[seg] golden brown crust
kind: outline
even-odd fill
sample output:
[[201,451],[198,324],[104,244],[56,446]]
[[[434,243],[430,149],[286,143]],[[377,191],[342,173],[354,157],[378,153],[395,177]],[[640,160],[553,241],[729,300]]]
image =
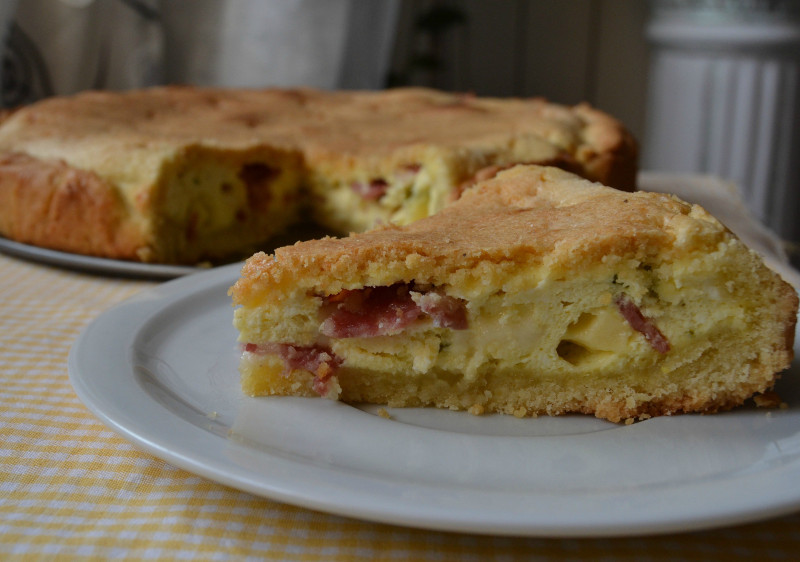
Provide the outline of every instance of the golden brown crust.
[[75,169],[57,161],[42,161],[23,154],[4,154],[0,159],[0,232],[12,239],[25,243],[71,252],[116,258],[137,259],[146,248],[141,234],[129,221],[118,193],[94,173]]
[[[618,121],[586,104],[581,104],[575,107],[575,111],[589,123],[584,135],[589,141],[580,153],[579,159],[587,172],[577,174],[589,179],[625,191],[635,191],[638,171],[638,144],[633,136]],[[570,169],[574,173],[578,173]]]
[[[151,245],[146,225],[158,221],[149,207],[138,205],[157,189],[165,163],[192,145],[227,151],[248,151],[260,146],[301,154],[302,165],[310,174],[317,170],[324,174],[376,173],[385,169],[386,162],[411,164],[432,154],[451,163],[455,183],[466,181],[481,168],[495,164],[503,167],[515,162],[549,163],[624,190],[635,190],[637,144],[617,120],[585,105],[568,108],[537,99],[492,99],[411,88],[378,92],[324,92],[307,89],[285,90],[231,90],[170,87],[126,92],[86,92],[72,97],[52,98],[14,112],[0,126],[0,151],[6,162],[0,171],[10,176],[0,181],[2,199],[14,203],[15,215],[0,218],[0,234],[29,243],[74,252],[137,260],[154,258],[143,245]],[[86,213],[103,217],[99,225],[75,218]],[[34,217],[59,224],[35,225]]]

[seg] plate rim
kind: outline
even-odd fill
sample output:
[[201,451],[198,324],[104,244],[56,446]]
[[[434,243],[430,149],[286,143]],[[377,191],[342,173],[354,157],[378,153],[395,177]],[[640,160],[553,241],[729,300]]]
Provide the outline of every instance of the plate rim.
[[66,252],[19,242],[0,235],[0,252],[19,258],[47,265],[61,267],[67,269],[107,275],[119,275],[134,278],[157,279],[166,280],[209,270],[205,267],[162,264],[128,261]]
[[[230,487],[282,502],[333,514],[377,522],[402,525],[430,530],[513,536],[544,537],[614,537],[651,535],[712,528],[756,521],[793,512],[800,508],[800,489],[795,494],[783,493],[778,500],[740,507],[737,511],[720,512],[711,508],[693,514],[689,512],[669,517],[647,516],[602,522],[585,518],[571,521],[555,520],[550,524],[541,520],[515,521],[494,512],[492,521],[480,520],[468,513],[438,512],[406,506],[388,509],[367,498],[346,506],[341,505],[325,481],[313,492],[298,490],[295,481],[259,479],[254,474],[224,466],[225,460],[208,456],[226,448],[257,455],[276,466],[298,469],[298,463],[290,459],[277,459],[265,452],[202,429],[154,401],[148,408],[157,407],[172,416],[172,420],[202,441],[211,440],[207,451],[200,452],[184,445],[148,435],[147,424],[130,411],[90,385],[97,378],[82,371],[87,357],[91,357],[94,342],[113,324],[130,335],[112,353],[128,358],[113,376],[135,378],[134,367],[131,361],[132,343],[146,322],[168,303],[183,299],[195,299],[216,285],[233,283],[238,275],[238,263],[195,275],[176,279],[141,292],[101,314],[83,330],[70,349],[68,367],[70,382],[84,405],[108,427],[137,447],[174,465]],[[342,480],[330,468],[324,469],[306,466],[307,470]],[[121,327],[116,318],[121,313],[136,316]],[[800,477],[800,461],[791,469]],[[361,477],[349,475],[350,482]]]

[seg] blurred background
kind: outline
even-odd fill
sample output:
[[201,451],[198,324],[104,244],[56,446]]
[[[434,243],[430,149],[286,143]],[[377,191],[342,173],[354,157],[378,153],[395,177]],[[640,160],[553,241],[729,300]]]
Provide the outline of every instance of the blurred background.
[[714,175],[737,184],[751,213],[785,241],[796,262],[800,243],[800,0],[159,0],[4,0],[0,5],[4,51],[1,78],[3,107],[13,107],[48,96],[95,88],[122,89],[170,83],[247,87],[304,85],[322,88],[379,88],[414,85],[495,96],[541,96],[568,105],[586,101],[622,120],[642,144],[642,169]]

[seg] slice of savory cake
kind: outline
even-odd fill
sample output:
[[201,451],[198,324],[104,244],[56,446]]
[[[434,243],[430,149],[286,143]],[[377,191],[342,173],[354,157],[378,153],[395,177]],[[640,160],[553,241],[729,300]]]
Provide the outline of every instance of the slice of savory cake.
[[404,227],[390,226],[342,239],[325,238],[278,249],[274,255],[257,254],[248,261],[231,292],[243,351],[240,366],[243,390],[250,395],[324,396],[345,401],[511,413],[517,416],[581,412],[616,421],[683,412],[710,412],[733,407],[772,388],[778,374],[790,365],[798,302],[797,293],[708,212],[665,194],[619,192],[551,167],[517,166],[475,186],[442,212]]

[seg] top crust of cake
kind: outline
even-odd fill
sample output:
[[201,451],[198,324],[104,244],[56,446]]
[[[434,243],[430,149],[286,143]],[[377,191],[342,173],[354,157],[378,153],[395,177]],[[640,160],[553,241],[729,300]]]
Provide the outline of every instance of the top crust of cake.
[[[248,261],[233,292],[236,303],[248,304],[253,300],[280,298],[280,288],[291,281],[300,291],[307,280],[324,293],[333,294],[343,289],[413,280],[436,284],[449,284],[454,271],[474,269],[480,264],[500,264],[504,267],[538,264],[550,275],[574,275],[584,266],[596,264],[615,256],[645,261],[651,256],[710,250],[723,241],[742,244],[714,218],[699,206],[693,206],[669,195],[642,192],[624,193],[591,183],[559,169],[536,166],[517,166],[467,191],[460,200],[433,217],[402,227],[388,226],[344,239],[326,239],[304,242],[277,249],[274,255],[257,254]],[[299,279],[294,274],[303,271]]]
[[[282,90],[233,90],[170,87],[124,92],[87,92],[71,97],[52,98],[14,112],[0,127],[0,152],[21,152],[40,159],[59,159],[76,168],[96,171],[100,176],[130,189],[150,181],[165,155],[189,145],[200,144],[233,150],[268,144],[279,149],[302,151],[311,162],[343,155],[366,162],[435,146],[466,150],[482,149],[507,150],[517,143],[539,145],[541,160],[572,160],[589,170],[591,178],[622,189],[631,189],[635,180],[635,145],[630,136],[617,120],[584,104],[572,108],[549,103],[542,99],[511,99],[481,98],[416,88],[371,92],[366,91],[326,92],[308,89]],[[623,154],[629,162],[621,170],[615,170],[614,158]]]

